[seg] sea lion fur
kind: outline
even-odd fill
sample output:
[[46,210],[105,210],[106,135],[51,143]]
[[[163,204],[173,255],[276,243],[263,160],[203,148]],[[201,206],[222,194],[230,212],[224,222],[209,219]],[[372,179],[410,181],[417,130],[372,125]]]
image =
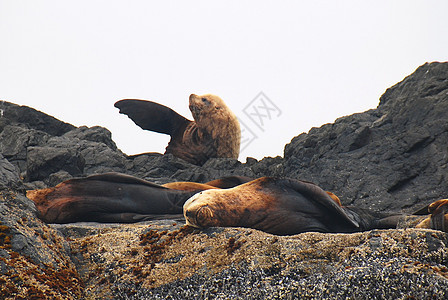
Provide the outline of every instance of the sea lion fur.
[[198,165],[202,165],[210,158],[238,158],[240,149],[241,131],[238,119],[221,98],[215,95],[209,94],[200,96],[193,94],[189,96],[189,107],[195,121],[189,120],[167,107],[151,101],[132,99],[124,99],[115,103],[115,107],[120,108],[120,113],[128,115],[134,122],[143,129],[171,135],[171,139],[166,149],[165,154],[170,153],[191,163]]
[[316,185],[303,181],[288,179],[282,179],[270,177],[263,177],[230,189],[202,191],[190,198],[184,205],[184,216],[188,225],[195,227],[211,227],[215,226],[250,227],[274,234],[287,235],[309,231],[332,232],[354,232],[360,230],[360,225],[352,213],[345,210],[323,190]]

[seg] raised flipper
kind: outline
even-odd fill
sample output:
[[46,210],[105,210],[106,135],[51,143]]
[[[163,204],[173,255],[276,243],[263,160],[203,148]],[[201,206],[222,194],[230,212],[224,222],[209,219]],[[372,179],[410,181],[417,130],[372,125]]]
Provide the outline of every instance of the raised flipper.
[[180,115],[170,108],[151,101],[132,99],[124,99],[115,103],[114,106],[120,109],[120,113],[127,115],[134,123],[143,129],[153,131],[160,133],[167,134],[173,137],[179,132],[183,133],[185,129],[192,121],[191,121]]
[[36,203],[41,219],[48,223],[65,223],[85,221],[109,222],[129,222],[133,219],[142,219],[141,215],[151,215],[178,214],[182,213],[182,207],[185,201],[198,191],[185,191],[169,189],[147,181],[127,175],[118,173],[108,173],[84,178],[73,179],[60,183],[56,187],[40,190],[28,191],[26,196]]

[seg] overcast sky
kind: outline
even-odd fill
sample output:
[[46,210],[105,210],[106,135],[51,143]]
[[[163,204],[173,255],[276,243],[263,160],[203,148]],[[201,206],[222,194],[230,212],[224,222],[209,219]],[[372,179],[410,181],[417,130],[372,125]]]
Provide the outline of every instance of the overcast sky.
[[220,96],[240,119],[243,125],[243,148],[239,159],[244,162],[247,156],[258,158],[282,155],[284,146],[295,136],[312,128],[333,122],[336,118],[376,107],[383,92],[426,62],[448,60],[448,0],[404,1],[296,1],[120,1],[0,0],[0,99],[35,108],[74,125],[101,126],[108,128],[119,148],[128,154],[147,152],[164,152],[169,136],[142,130],[113,106],[115,101],[125,98],[148,99],[165,105],[191,119],[188,103],[189,94],[213,93]]

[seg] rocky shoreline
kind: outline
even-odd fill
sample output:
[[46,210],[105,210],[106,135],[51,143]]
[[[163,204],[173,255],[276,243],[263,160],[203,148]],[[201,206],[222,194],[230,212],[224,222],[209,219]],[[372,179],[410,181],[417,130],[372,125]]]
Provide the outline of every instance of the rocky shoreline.
[[128,157],[117,148],[108,130],[101,127],[75,127],[31,108],[0,100],[0,254],[0,299],[131,299],[242,298],[246,299],[287,298],[428,298],[443,299],[448,297],[448,234],[439,231],[414,229],[377,230],[353,234],[333,234],[305,233],[294,236],[280,237],[250,229],[236,228],[211,228],[200,232],[183,226],[183,221],[157,221],[134,224],[107,224],[85,223],[61,225],[46,225],[37,218],[34,204],[24,196],[24,190],[52,186],[66,179],[111,171],[126,173],[158,183],[173,181],[192,181],[203,182],[227,175],[292,177],[312,181],[337,194],[344,204],[382,211],[410,212],[448,195],[448,63],[428,63],[385,92],[376,109],[345,117],[295,137],[285,148],[284,157],[266,158],[260,161],[250,158],[244,163],[231,159],[211,159],[202,166],[195,166],[170,155],[146,154]]

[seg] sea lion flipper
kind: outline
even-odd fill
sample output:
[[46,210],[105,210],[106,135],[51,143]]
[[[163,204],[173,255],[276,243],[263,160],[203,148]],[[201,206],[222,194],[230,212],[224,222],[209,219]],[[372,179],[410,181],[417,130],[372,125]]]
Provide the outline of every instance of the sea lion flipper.
[[191,121],[180,115],[170,108],[160,104],[151,101],[134,99],[124,99],[116,102],[114,106],[120,109],[120,113],[127,115],[136,124],[143,129],[165,134],[172,136],[179,130],[184,130],[185,128]]
[[133,223],[146,221],[163,220],[181,221],[181,223],[184,219],[183,214],[148,214],[126,213],[118,213],[114,214],[108,213],[97,213],[95,216],[95,222],[112,223]]
[[151,187],[164,189],[164,187],[148,181],[129,175],[121,173],[115,172],[106,172],[108,173],[96,174],[81,178],[75,178],[68,181],[90,181],[97,180],[114,183],[121,183],[132,184],[145,185]]
[[288,185],[298,192],[307,196],[311,199],[317,202],[342,217],[343,220],[348,221],[352,225],[359,229],[360,224],[343,209],[329,194],[313,183],[305,181],[283,179],[288,181]]

